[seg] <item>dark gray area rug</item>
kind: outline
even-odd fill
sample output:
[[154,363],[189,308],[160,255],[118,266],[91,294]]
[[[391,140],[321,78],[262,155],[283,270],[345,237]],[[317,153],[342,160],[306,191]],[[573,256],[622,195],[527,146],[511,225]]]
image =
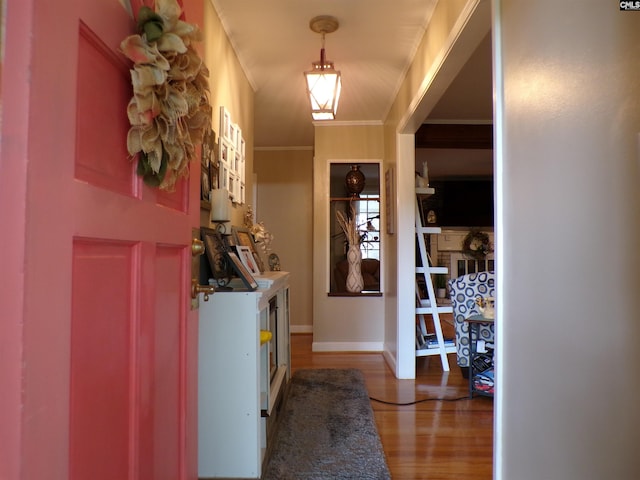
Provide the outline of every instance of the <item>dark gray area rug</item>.
[[356,369],[306,369],[296,371],[292,376],[279,421],[266,463],[263,479],[271,480],[282,479],[311,480],[318,479],[391,479],[376,426],[362,372]]

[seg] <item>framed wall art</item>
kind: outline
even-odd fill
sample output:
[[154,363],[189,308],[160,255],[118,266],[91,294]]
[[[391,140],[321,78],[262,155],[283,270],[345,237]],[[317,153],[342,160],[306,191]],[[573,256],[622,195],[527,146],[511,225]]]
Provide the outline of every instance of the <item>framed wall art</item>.
[[209,191],[213,188],[217,188],[217,184],[212,177],[212,164],[215,163],[215,134],[210,127],[205,133],[202,143],[201,156],[201,200],[205,201],[209,201]]
[[245,204],[245,144],[240,127],[232,121],[231,115],[225,107],[221,105],[220,110],[220,135],[218,146],[220,167],[219,176],[219,182],[220,188],[227,188],[229,191],[229,196],[233,203],[240,204]]
[[385,174],[385,206],[386,228],[388,234],[394,234],[395,216],[395,183],[393,167],[389,167]]
[[250,248],[246,246],[238,245],[235,248],[240,259],[247,269],[255,276],[260,276],[261,272]]
[[235,240],[235,244],[239,246],[244,246],[249,248],[253,257],[257,264],[260,273],[262,273],[266,270],[264,264],[254,240],[253,236],[248,228],[242,227],[232,226],[232,234]]
[[251,291],[258,289],[258,285],[253,277],[250,272],[244,265],[236,253],[231,251],[227,251],[226,255],[230,262],[236,274],[243,282],[247,289]]
[[201,226],[200,231],[201,238],[205,245],[205,252],[212,278],[216,280],[219,286],[228,284],[231,276],[231,269],[226,254],[228,248],[224,241],[223,236],[217,231],[213,229]]

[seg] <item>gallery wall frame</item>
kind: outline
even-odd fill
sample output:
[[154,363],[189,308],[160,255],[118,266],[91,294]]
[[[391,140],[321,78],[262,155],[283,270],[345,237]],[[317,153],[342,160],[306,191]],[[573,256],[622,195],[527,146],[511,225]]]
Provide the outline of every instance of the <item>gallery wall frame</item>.
[[219,187],[229,189],[229,196],[232,201],[237,204],[244,204],[246,200],[245,179],[245,141],[242,136],[242,131],[238,125],[234,123],[228,110],[224,106],[220,106],[220,136],[218,145],[220,169],[219,174]]

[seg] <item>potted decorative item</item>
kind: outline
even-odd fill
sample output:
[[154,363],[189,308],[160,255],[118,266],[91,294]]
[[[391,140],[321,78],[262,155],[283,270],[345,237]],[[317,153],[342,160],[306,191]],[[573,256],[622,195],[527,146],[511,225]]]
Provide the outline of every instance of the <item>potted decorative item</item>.
[[336,215],[338,223],[345,235],[348,245],[347,257],[348,265],[348,273],[346,281],[346,288],[348,292],[355,293],[360,293],[364,287],[364,283],[361,271],[362,253],[360,249],[360,233],[357,227],[356,220],[356,212],[352,203],[350,206],[350,216],[348,217],[341,211],[337,211]]
[[442,298],[446,298],[446,287],[447,279],[445,274],[435,274],[436,297],[442,299]]
[[345,179],[345,184],[347,191],[352,198],[358,198],[360,193],[362,192],[365,186],[365,177],[363,173],[360,169],[360,165],[352,165],[351,170],[347,172]]

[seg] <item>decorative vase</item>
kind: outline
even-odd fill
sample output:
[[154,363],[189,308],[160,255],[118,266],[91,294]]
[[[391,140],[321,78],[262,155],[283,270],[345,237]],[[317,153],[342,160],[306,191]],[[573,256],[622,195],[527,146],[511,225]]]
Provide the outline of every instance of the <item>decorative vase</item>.
[[346,280],[346,288],[348,292],[355,293],[360,293],[364,287],[364,283],[361,271],[362,253],[358,245],[349,246],[347,254],[348,268],[348,274]]
[[352,165],[350,171],[346,174],[345,181],[346,188],[348,193],[353,197],[358,197],[363,190],[365,186],[365,177],[361,170],[359,165]]

